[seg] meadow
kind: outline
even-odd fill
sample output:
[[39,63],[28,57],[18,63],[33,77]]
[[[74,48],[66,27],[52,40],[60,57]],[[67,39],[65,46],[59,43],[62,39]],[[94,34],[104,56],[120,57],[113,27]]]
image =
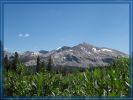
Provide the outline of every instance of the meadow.
[[87,68],[84,72],[76,71],[72,73],[60,73],[62,72],[57,73],[53,71],[49,71],[44,68],[42,68],[39,72],[33,73],[29,70],[27,70],[23,63],[19,63],[18,62],[16,71],[12,70],[4,71],[3,81],[4,89],[4,95],[7,96],[130,96],[131,82],[129,64],[129,59],[127,58],[118,58],[118,59],[111,63],[111,64],[101,68],[102,67],[97,67],[94,69],[90,71]]

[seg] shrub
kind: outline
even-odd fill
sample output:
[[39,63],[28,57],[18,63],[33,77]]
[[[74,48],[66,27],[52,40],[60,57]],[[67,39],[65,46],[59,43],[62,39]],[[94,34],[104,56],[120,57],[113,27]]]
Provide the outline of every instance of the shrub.
[[24,65],[20,63],[20,64],[17,65],[17,72],[20,74],[16,76],[16,75],[15,71],[11,70],[5,73],[4,78],[4,94],[8,96],[56,96],[128,96],[129,94],[129,90],[131,87],[130,83],[131,81],[129,77],[129,63],[128,58],[119,58],[110,65],[109,65],[106,67],[101,69],[100,67],[95,68],[94,70],[90,71],[87,68],[84,72],[80,72],[78,71],[74,73],[70,73],[66,76],[64,76],[60,73],[56,74],[57,73],[47,71],[46,69],[42,71],[32,75],[26,75],[25,72],[28,72],[24,69]]

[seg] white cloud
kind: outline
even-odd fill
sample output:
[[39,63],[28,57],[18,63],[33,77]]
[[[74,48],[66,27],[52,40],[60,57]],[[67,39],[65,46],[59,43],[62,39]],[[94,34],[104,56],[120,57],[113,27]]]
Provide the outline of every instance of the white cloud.
[[25,34],[24,37],[29,37],[31,35],[29,34]]
[[22,34],[18,34],[19,37],[22,37],[24,35]]
[[21,34],[21,33],[17,35],[20,37],[26,38],[30,36],[30,34],[25,33],[27,34]]

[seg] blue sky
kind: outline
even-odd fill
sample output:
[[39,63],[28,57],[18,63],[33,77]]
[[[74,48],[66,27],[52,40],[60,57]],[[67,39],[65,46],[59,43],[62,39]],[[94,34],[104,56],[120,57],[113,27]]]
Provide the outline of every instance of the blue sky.
[[92,44],[99,47],[106,47],[115,49],[127,53],[129,52],[129,8],[128,4],[6,4],[4,8],[4,48],[10,51],[25,51],[29,50],[33,51],[42,50],[51,50],[65,45],[68,46],[72,46],[85,42]]

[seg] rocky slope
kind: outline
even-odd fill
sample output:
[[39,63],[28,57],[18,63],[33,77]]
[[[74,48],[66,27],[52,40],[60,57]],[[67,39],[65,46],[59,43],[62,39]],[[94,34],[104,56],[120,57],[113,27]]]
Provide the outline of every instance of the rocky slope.
[[[52,64],[55,68],[64,67],[68,68],[71,67],[80,67],[84,68],[89,67],[104,66],[110,63],[118,57],[128,57],[128,55],[119,51],[113,49],[93,46],[93,45],[85,43],[82,43],[75,46],[71,47],[64,46],[55,50],[49,51],[41,50],[37,52],[30,51],[22,52],[24,53],[19,53],[20,58],[25,65],[28,66],[35,66],[36,64],[36,60],[37,56],[40,56],[41,61],[44,61],[46,64],[50,55],[52,59]],[[5,51],[4,55],[8,54],[6,55],[10,56],[15,54],[14,53],[10,53],[6,51]]]

